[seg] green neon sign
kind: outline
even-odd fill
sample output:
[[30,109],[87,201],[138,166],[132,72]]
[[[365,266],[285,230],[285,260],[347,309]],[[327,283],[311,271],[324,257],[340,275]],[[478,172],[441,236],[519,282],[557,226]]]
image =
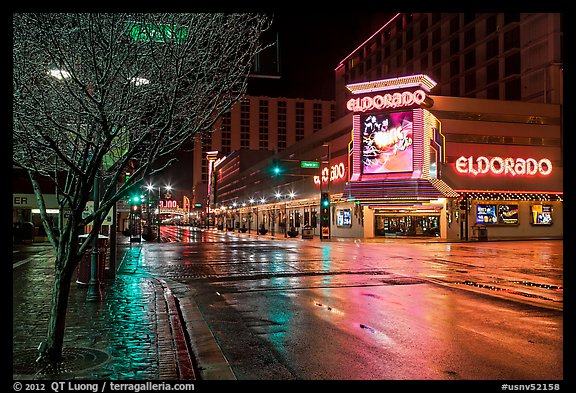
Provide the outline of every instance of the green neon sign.
[[318,161],[301,161],[301,168],[319,168],[320,164]]
[[188,33],[188,29],[184,27],[180,27],[165,25],[158,25],[150,23],[128,22],[128,35],[136,41],[140,40],[142,41],[171,42],[173,41],[179,43],[183,42],[186,38]]

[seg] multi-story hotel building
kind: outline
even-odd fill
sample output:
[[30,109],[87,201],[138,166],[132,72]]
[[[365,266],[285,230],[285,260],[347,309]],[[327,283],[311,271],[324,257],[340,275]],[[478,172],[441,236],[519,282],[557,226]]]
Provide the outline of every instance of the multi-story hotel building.
[[340,62],[335,69],[336,93],[336,114],[339,118],[347,113],[345,103],[349,94],[346,85],[354,83],[414,74],[426,74],[439,83],[434,90],[435,95],[488,99],[559,104],[562,102],[563,18],[561,13],[472,13],[398,13]]
[[193,168],[194,174],[194,203],[205,206],[207,186],[209,181],[209,165],[206,159],[207,153],[211,151],[218,151],[218,156],[224,156],[241,149],[247,149],[255,151],[254,155],[262,158],[283,151],[288,147],[310,136],[327,126],[335,120],[335,105],[334,101],[258,96],[246,96],[227,113],[219,119],[213,131],[208,134],[200,135],[195,139]]

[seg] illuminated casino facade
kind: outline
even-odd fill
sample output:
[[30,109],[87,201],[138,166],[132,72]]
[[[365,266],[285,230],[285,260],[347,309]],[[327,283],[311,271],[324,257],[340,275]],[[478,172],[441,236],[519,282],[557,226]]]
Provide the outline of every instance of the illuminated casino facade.
[[[321,190],[330,192],[330,236],[335,237],[368,238],[389,237],[434,236],[449,240],[540,238],[563,238],[563,82],[563,17],[556,13],[398,13],[339,63],[335,70],[336,99],[335,104],[336,120],[283,151],[249,166],[241,156],[254,156],[248,152],[235,152],[219,159],[214,167],[213,214],[223,220],[260,225],[264,222],[269,231],[279,232],[285,217],[288,225],[314,224],[316,236],[320,231],[318,217]],[[316,160],[323,165],[319,169],[299,168],[299,162]],[[279,162],[285,172],[274,175],[269,171]]]
[[[255,162],[250,150],[234,152],[215,161],[211,206],[216,225],[231,229],[265,227],[269,233],[281,233],[292,227],[298,231],[310,224],[319,236],[320,191],[330,192],[330,237],[378,238],[383,237],[435,236],[448,240],[470,240],[518,238],[563,238],[562,167],[560,105],[438,96],[431,95],[436,82],[423,74],[348,85],[349,98],[346,102],[349,113],[310,137],[269,158]],[[302,161],[317,161],[320,168],[302,168]],[[281,168],[279,174],[272,173],[275,165]]]

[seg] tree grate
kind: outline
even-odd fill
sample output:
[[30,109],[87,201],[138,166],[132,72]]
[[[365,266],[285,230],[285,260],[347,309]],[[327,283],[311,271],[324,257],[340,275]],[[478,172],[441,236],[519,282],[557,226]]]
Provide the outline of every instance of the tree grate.
[[38,357],[39,353],[37,349],[31,349],[19,351],[13,354],[13,375],[49,375],[58,376],[86,370],[93,368],[105,362],[109,359],[109,355],[105,352],[90,348],[76,348],[67,347],[63,348],[63,360],[55,363],[45,361],[35,361]]

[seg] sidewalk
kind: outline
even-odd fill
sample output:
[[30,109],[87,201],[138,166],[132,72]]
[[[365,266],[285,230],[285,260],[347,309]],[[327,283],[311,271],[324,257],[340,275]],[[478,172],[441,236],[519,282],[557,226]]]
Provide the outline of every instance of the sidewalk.
[[64,341],[64,361],[56,367],[35,362],[38,355],[37,348],[40,342],[45,339],[49,312],[51,288],[53,280],[53,257],[35,260],[13,269],[13,380],[69,380],[73,379],[94,380],[196,380],[174,296],[164,281],[134,273],[140,256],[140,245],[129,246],[122,237],[118,237],[118,272],[114,280],[106,279],[101,287],[102,302],[86,302],[87,286],[77,285],[75,274],[71,286]]

